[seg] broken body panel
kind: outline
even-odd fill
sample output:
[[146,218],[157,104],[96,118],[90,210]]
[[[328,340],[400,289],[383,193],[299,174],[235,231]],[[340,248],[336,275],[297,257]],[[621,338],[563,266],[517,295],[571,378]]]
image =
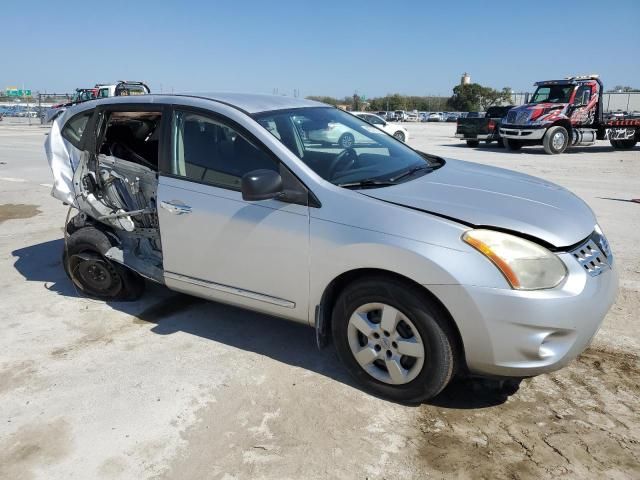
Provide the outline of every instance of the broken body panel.
[[[54,178],[52,193],[54,197],[79,210],[80,214],[72,220],[75,228],[98,222],[110,226],[119,241],[104,255],[109,259],[133,269],[141,275],[157,282],[163,283],[162,251],[157,211],[156,195],[158,183],[158,172],[140,163],[101,152],[114,150],[115,140],[108,137],[107,131],[110,127],[123,122],[123,117],[107,118],[102,114],[97,115],[97,126],[89,118],[85,128],[94,128],[98,135],[83,144],[73,142],[63,134],[62,129],[68,119],[66,114],[55,120],[45,144],[45,149]],[[161,117],[158,113],[155,124],[146,139],[148,140],[159,126]],[[136,116],[131,116],[131,121],[137,121]]]

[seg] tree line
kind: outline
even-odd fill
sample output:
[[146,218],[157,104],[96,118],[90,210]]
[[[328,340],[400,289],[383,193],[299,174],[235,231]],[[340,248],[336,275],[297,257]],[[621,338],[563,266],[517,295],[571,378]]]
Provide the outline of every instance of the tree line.
[[404,110],[409,111],[413,110],[422,111],[483,111],[494,105],[509,104],[511,100],[511,88],[507,87],[498,90],[475,83],[454,86],[452,97],[432,96],[415,96],[403,95],[398,93],[388,94],[382,97],[377,97],[366,101],[356,94],[341,99],[329,96],[309,96],[305,98],[337,106],[343,106],[350,110],[356,111],[366,109],[370,111],[385,111]]

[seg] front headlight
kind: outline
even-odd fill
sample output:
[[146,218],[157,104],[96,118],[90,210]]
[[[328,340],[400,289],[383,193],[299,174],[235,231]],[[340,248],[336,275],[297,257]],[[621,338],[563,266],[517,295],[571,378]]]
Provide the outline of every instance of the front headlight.
[[537,244],[510,234],[484,229],[469,230],[463,235],[462,239],[492,261],[505,277],[513,289],[522,290],[532,290],[553,288],[563,281],[567,274],[566,266],[557,256],[547,249]]

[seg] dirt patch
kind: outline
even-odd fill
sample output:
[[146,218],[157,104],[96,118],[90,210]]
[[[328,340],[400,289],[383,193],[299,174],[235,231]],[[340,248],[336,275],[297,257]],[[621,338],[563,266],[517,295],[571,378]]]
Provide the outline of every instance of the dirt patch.
[[36,373],[35,363],[32,361],[17,362],[19,363],[4,365],[0,371],[0,393],[3,393],[12,390],[21,386],[28,382],[30,378]]
[[[503,478],[514,479],[563,477],[572,478],[640,478],[640,429],[637,424],[640,407],[640,362],[637,356],[590,349],[566,368],[558,372],[523,381],[518,392],[502,403],[495,392],[466,388],[474,409],[423,406],[419,415],[421,434],[420,460],[427,470],[458,478]],[[475,408],[481,399],[489,408]],[[439,400],[446,405],[446,398]]]
[[33,471],[42,469],[61,460],[69,453],[72,441],[70,425],[64,420],[59,418],[50,422],[24,425],[15,432],[9,435],[0,442],[0,478],[7,479],[16,479],[27,480],[35,477]]
[[33,217],[37,215],[42,212],[37,208],[37,205],[19,204],[4,204],[0,206],[0,224],[7,220],[20,219],[24,219]]

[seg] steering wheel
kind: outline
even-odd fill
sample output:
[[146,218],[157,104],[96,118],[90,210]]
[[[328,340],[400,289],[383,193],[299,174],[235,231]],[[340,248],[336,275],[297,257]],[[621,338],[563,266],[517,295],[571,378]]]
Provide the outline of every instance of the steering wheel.
[[346,169],[354,166],[358,158],[357,152],[352,148],[347,148],[344,150],[334,158],[330,166],[328,171],[328,175],[329,179],[334,179],[337,173]]

